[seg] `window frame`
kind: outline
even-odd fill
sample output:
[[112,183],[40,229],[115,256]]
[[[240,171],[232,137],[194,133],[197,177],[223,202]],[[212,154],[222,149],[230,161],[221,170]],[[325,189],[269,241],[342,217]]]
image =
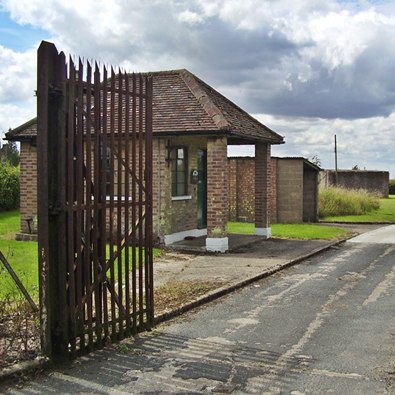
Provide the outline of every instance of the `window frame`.
[[[171,194],[172,198],[176,198],[184,196],[187,196],[188,190],[188,146],[174,146],[171,150]],[[184,174],[179,170],[178,161],[182,161],[184,170],[183,171]],[[179,150],[183,149],[183,157],[179,157]],[[180,185],[182,188],[178,189]]]

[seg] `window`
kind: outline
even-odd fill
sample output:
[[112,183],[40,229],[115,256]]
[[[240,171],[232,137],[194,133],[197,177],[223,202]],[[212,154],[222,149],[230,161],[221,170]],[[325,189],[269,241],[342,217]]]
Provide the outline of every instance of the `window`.
[[[117,175],[116,177],[117,171],[116,162],[113,157],[113,165],[111,162],[111,151],[110,147],[106,147],[105,154],[105,192],[107,196],[109,196],[112,190],[116,195],[117,192],[116,185],[112,185],[111,180],[111,174],[114,174],[113,179],[114,184],[117,184]],[[101,146],[100,150],[101,158],[100,157],[101,162],[99,166],[103,166],[103,155],[104,155],[103,151],[103,147]]]
[[187,147],[174,147],[171,151],[171,158],[172,186],[172,196],[183,196],[187,194]]
[[109,195],[111,190],[111,149],[108,147],[106,147],[106,190],[106,195]]

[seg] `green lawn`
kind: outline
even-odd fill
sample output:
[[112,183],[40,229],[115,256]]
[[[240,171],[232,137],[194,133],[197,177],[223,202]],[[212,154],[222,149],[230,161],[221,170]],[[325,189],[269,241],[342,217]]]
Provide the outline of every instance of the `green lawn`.
[[[37,295],[38,275],[38,268],[37,261],[38,257],[37,242],[30,241],[26,242],[15,241],[15,234],[19,231],[20,221],[19,211],[0,212],[0,250],[3,254],[30,294]],[[0,297],[9,294],[14,295],[17,290],[14,282],[2,263],[0,263]]]
[[0,212],[0,240],[8,239],[12,239],[15,237],[15,233],[19,231],[20,221],[19,210],[14,210],[16,211]]
[[321,221],[326,222],[352,222],[359,223],[363,222],[372,223],[378,222],[379,223],[395,223],[395,195],[390,195],[389,198],[380,199],[380,208],[369,213],[364,215],[344,216],[334,216],[322,218]]
[[[271,224],[272,233],[272,237],[278,238],[297,239],[324,239],[329,240],[341,238],[347,234],[347,230],[338,227],[308,224]],[[228,233],[247,234],[253,234],[254,230],[254,223],[228,222]]]
[[[11,211],[9,212],[0,212],[0,251],[1,251],[32,297],[37,299],[38,295],[38,249],[37,242],[31,241],[15,241],[15,234],[19,231],[20,221],[19,211]],[[0,261],[0,298],[8,294],[15,295],[15,292],[18,292],[14,282],[2,263]],[[162,249],[154,248],[153,253],[155,259],[162,254]],[[117,264],[115,264],[115,273],[117,273]],[[132,253],[132,249],[130,249],[130,258]],[[138,251],[135,253],[138,255]]]
[[[3,254],[31,296],[35,298],[38,294],[38,255],[37,242],[29,241],[24,242],[13,240],[0,240],[0,250]],[[16,295],[13,293],[18,292],[14,282],[10,275],[1,262],[0,265],[0,298],[7,294]]]

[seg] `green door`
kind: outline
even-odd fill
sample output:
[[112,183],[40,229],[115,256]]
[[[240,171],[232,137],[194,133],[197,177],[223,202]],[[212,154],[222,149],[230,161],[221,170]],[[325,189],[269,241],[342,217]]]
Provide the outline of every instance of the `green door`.
[[197,225],[198,229],[207,228],[207,151],[199,148],[198,153],[198,180],[197,193],[198,215],[198,223]]

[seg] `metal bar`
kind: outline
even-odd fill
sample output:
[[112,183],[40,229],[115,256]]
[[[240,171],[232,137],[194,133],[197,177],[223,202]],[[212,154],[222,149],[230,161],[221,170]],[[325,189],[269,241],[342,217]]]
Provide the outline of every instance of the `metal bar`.
[[[111,69],[110,108],[110,192],[109,198],[110,200],[110,208],[109,231],[109,253],[112,263],[110,268],[111,286],[114,287],[116,282],[115,278],[114,259],[114,214],[114,173],[115,165],[114,161],[115,139],[115,104],[116,100],[115,91],[115,73],[112,67]],[[115,302],[113,298],[111,298],[111,311],[112,333],[112,340],[115,341],[117,337],[116,334],[116,324],[117,320]]]
[[146,141],[145,145],[146,149],[146,200],[146,214],[145,222],[146,226],[145,231],[145,251],[146,253],[145,258],[147,277],[146,289],[148,294],[146,303],[148,315],[148,323],[150,327],[153,325],[154,319],[154,299],[153,292],[154,288],[153,265],[153,227],[152,220],[153,222],[152,212],[153,208],[152,189],[152,168],[153,164],[152,151],[152,106],[153,94],[152,77],[146,77],[146,106],[145,133]]
[[83,138],[84,130],[83,103],[83,63],[79,58],[78,78],[76,83],[77,93],[77,102],[75,103],[76,119],[77,123],[75,132],[76,134],[76,161],[75,165],[76,183],[76,232],[75,236],[76,242],[76,292],[76,296],[78,309],[75,313],[77,322],[77,328],[79,336],[79,348],[84,350],[85,346],[84,328],[85,316],[85,307],[82,303],[82,295],[84,286],[83,279],[83,268],[85,260],[84,256],[87,252],[83,245],[83,239],[86,211],[81,208],[84,206],[84,178],[83,174],[84,164],[84,142]]
[[74,108],[75,94],[74,89],[75,85],[75,67],[71,58],[69,58],[69,81],[67,85],[67,133],[66,137],[67,143],[67,156],[66,160],[67,164],[66,186],[67,199],[66,203],[67,215],[67,235],[66,239],[67,243],[68,284],[68,299],[69,313],[68,319],[70,323],[70,327],[69,342],[71,355],[74,356],[76,351],[76,323],[74,311],[75,303],[75,262],[74,227],[74,220],[73,203],[75,199],[74,170],[74,137],[75,119]]
[[[86,189],[86,213],[85,236],[85,251],[84,274],[85,291],[87,294],[92,280],[92,255],[91,251],[92,237],[92,157],[91,153],[92,149],[91,132],[91,88],[92,68],[89,62],[87,62],[87,85],[88,87],[86,97],[86,106],[87,112],[85,126],[86,124],[86,143],[85,147],[86,163],[85,167],[86,169],[85,175]],[[88,327],[87,331],[88,335],[88,348],[91,352],[93,349],[93,314],[92,295],[88,294],[87,305],[87,321]]]
[[[121,246],[122,232],[122,164],[118,159],[118,163],[117,170],[118,171],[117,178],[117,210],[117,239],[118,261],[118,295],[122,308],[123,306],[123,297],[122,256]],[[118,94],[118,109],[117,107],[118,125],[117,146],[118,152],[122,152],[122,133],[123,101],[123,96],[120,94]],[[124,314],[119,310],[118,333],[118,338],[121,339],[123,338],[123,326]],[[122,73],[118,73],[118,85],[120,90],[122,90],[123,84]]]
[[49,304],[49,263],[48,258],[49,252],[48,231],[49,233],[48,202],[48,117],[49,84],[52,77],[50,74],[52,57],[57,55],[57,51],[54,45],[46,42],[42,42],[38,50],[37,63],[37,169],[38,181],[37,185],[38,213],[39,222],[38,222],[39,278],[40,314],[40,332],[41,348],[44,355],[50,356],[52,352],[51,335],[50,331],[51,313],[48,308]]
[[[134,319],[133,320],[133,327],[132,329],[133,333],[137,333],[137,322],[136,318],[137,306],[137,291],[136,293],[137,285],[136,272],[137,268],[136,261],[136,246],[137,242],[136,233],[136,204],[132,204],[132,209],[132,279],[132,310]],[[136,186],[137,182],[136,171],[136,129],[137,125],[136,121],[137,117],[136,88],[136,76],[133,72],[132,79],[133,90],[132,101],[132,172],[133,176],[132,183],[132,202],[135,203],[136,201]]]
[[95,284],[94,291],[94,310],[95,324],[96,342],[99,347],[101,347],[102,339],[102,326],[101,282],[99,279],[101,252],[102,247],[101,245],[103,236],[101,232],[101,211],[98,206],[101,201],[100,183],[101,165],[101,140],[100,123],[101,119],[100,96],[100,73],[98,64],[95,62],[94,75],[94,87],[93,126],[95,135],[94,136],[94,151],[93,174],[94,182],[93,197],[94,201],[93,206],[93,263],[93,280]]
[[[143,221],[142,217],[143,207],[143,192],[141,187],[138,191],[139,201],[139,208],[138,243],[139,247],[138,252],[139,286],[139,326],[143,328],[144,322],[144,287],[143,270],[144,266],[143,257]],[[138,114],[139,120],[138,131],[139,129],[138,142],[138,176],[139,180],[143,180],[144,175],[143,168],[143,114],[143,98],[141,94],[139,97],[139,109]],[[139,76],[139,92],[141,93],[143,90],[143,79],[141,73]]]
[[53,322],[53,342],[57,349],[52,355],[52,359],[57,362],[64,362],[68,360],[69,326],[68,319],[69,313],[69,309],[67,297],[67,249],[65,241],[67,236],[66,207],[66,124],[67,120],[66,115],[67,111],[66,90],[67,70],[65,53],[61,52],[57,58],[55,73],[56,80],[53,101],[58,110],[56,116],[56,122],[51,126],[56,127],[51,134],[53,134],[52,144],[50,143],[49,150],[51,169],[50,173],[53,178],[50,182],[50,187],[53,191],[52,202],[52,214],[50,211],[50,249],[53,248],[54,261],[52,261],[53,265],[50,269],[53,273],[55,290],[58,299],[51,301],[57,317]]
[[[129,173],[130,161],[129,152],[130,146],[128,137],[126,137],[124,145],[125,147],[125,152],[124,156],[126,165],[124,170],[125,184],[124,198],[125,210],[125,247],[124,251],[125,267],[124,275],[125,287],[125,296],[126,326],[125,330],[128,337],[131,333],[130,300],[130,285],[129,270],[130,272],[129,261],[130,258],[129,253],[130,242],[129,231],[129,206],[130,208],[129,198],[130,180]],[[125,85],[125,89],[126,93],[124,98],[125,102],[125,135],[128,136],[130,125],[130,107],[129,84],[129,77],[127,73],[124,73]]]
[[[101,271],[103,271],[106,264],[106,243],[107,235],[106,231],[107,211],[105,204],[107,197],[107,152],[108,148],[107,135],[107,98],[108,92],[107,69],[103,66],[103,81],[101,93],[101,106],[102,118],[101,122],[102,136],[101,165],[100,179],[101,181],[101,201],[104,205],[101,210],[101,229],[100,231],[102,239],[100,255],[100,259]],[[103,311],[104,335],[105,339],[109,339],[109,327],[108,323],[109,319],[108,312],[108,306],[107,289],[105,285],[107,277],[103,281],[103,285],[102,289],[103,295]]]

